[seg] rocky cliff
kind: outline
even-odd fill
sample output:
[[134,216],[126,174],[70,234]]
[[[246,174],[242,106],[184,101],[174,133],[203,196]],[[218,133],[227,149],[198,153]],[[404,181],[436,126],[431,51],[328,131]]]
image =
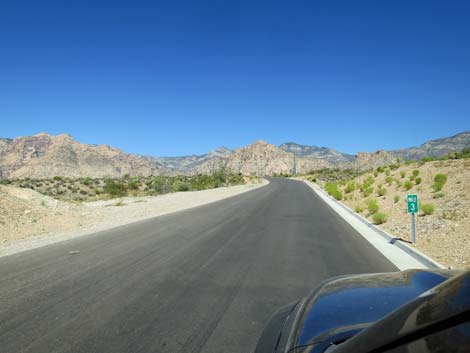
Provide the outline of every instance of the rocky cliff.
[[164,168],[144,157],[125,153],[118,149],[105,145],[96,145],[82,144],[74,140],[70,135],[64,134],[55,136],[43,133],[34,136],[18,137],[14,139],[0,139],[0,176],[4,178],[50,178],[56,176],[81,177],[118,177],[126,174],[133,175],[154,175],[166,172]]

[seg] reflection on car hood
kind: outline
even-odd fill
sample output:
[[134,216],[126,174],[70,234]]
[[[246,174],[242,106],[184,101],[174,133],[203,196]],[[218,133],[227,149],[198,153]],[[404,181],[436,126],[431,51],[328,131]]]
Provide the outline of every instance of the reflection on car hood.
[[410,270],[404,272],[351,276],[331,280],[312,293],[308,298],[297,338],[296,346],[306,346],[326,340],[331,341],[331,337],[335,335],[341,338],[345,334],[350,336],[364,329],[385,316],[400,306],[414,299],[424,292],[446,280],[454,274],[450,271],[436,271]]

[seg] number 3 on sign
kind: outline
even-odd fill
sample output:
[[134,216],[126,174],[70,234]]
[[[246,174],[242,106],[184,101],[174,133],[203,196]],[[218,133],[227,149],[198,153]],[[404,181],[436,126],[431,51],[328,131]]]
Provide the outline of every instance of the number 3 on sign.
[[408,213],[418,213],[419,211],[418,195],[414,194],[409,194],[411,195],[407,195],[407,209]]

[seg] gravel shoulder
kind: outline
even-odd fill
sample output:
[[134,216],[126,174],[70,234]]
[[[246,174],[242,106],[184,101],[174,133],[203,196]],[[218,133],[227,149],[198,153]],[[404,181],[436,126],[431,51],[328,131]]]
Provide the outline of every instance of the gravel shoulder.
[[99,201],[77,204],[61,202],[28,189],[6,186],[0,186],[0,257],[5,256],[57,242],[131,223],[203,205],[259,188],[268,184],[268,180],[264,180],[260,183],[242,185],[191,192],[180,192],[156,196],[138,197],[127,197],[103,201]]

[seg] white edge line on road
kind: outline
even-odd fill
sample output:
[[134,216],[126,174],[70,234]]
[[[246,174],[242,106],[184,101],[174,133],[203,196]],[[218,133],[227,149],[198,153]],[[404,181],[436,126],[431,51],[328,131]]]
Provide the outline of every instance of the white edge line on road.
[[348,223],[361,235],[390,261],[401,270],[412,269],[445,268],[446,267],[407,245],[399,241],[391,241],[394,237],[382,230],[378,231],[374,225],[364,218],[359,219],[360,215],[355,214],[351,209],[333,199],[317,186],[310,182],[302,180],[332,209]]

